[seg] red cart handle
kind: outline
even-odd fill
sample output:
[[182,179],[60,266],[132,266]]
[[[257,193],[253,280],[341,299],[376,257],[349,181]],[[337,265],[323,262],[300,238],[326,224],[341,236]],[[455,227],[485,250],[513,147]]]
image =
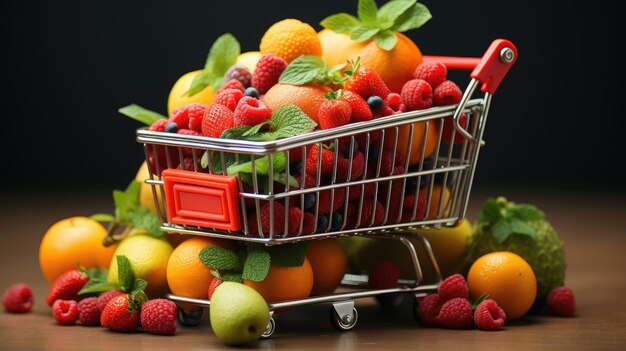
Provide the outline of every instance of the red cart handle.
[[438,61],[443,63],[450,69],[469,70],[473,70],[470,77],[478,80],[482,85],[481,89],[482,91],[493,95],[501,82],[508,72],[514,62],[517,60],[518,54],[516,46],[511,42],[505,39],[498,39],[493,41],[485,53],[482,58],[466,57],[434,56],[424,56],[423,61],[428,62]]

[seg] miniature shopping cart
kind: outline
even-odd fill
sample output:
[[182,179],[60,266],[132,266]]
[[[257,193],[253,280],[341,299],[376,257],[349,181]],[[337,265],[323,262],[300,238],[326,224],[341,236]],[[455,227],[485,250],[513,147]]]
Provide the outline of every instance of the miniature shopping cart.
[[[341,285],[350,291],[270,304],[270,321],[264,336],[269,337],[275,330],[274,312],[293,307],[321,303],[331,303],[331,321],[339,330],[348,330],[354,327],[359,317],[353,303],[356,298],[395,296],[406,293],[419,297],[436,290],[442,278],[428,241],[413,232],[417,228],[452,226],[465,217],[492,96],[517,57],[517,50],[511,42],[499,38],[492,43],[482,58],[424,57],[424,61],[441,61],[450,69],[472,70],[471,79],[459,104],[403,113],[267,142],[212,138],[151,131],[145,128],[137,130],[137,141],[143,144],[152,177],[145,182],[151,185],[162,228],[165,232],[190,234],[274,245],[308,240],[357,235],[399,241],[409,252],[415,274],[414,280],[401,279],[395,289],[369,289],[367,276],[346,273]],[[415,244],[423,247],[428,262],[438,274],[438,281],[426,283]],[[203,309],[192,312],[179,309],[182,324],[199,323]],[[365,170],[341,172],[338,165],[340,158],[350,165],[357,158],[362,158]],[[334,152],[332,172],[321,174],[323,148]],[[210,307],[210,301],[168,295],[176,303]],[[249,164],[249,173],[228,174],[229,166]],[[313,173],[305,161],[309,152],[317,152],[317,166]],[[304,216],[295,223],[288,213],[291,206],[299,207]],[[259,214],[269,209],[269,223],[263,223]],[[472,97],[479,85],[483,96]],[[312,178],[313,186],[305,184],[304,177]],[[322,199],[331,204],[322,208]],[[446,122],[451,133],[445,134]],[[292,185],[293,178],[301,180]]]

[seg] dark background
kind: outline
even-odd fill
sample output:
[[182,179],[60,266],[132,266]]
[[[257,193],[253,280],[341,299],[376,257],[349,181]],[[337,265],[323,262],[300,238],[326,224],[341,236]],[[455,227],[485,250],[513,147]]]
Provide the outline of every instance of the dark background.
[[[298,18],[320,30],[319,21],[329,14],[340,12],[356,13],[356,1],[172,1],[168,2],[76,1],[30,2],[6,1],[1,4],[3,81],[2,105],[5,109],[1,129],[2,192],[47,191],[85,192],[104,191],[124,187],[133,177],[143,158],[143,148],[135,142],[134,130],[141,124],[116,113],[118,108],[132,102],[165,113],[167,96],[172,85],[180,75],[202,67],[211,43],[224,32],[232,32],[242,44],[242,51],[257,50],[262,33],[273,23],[288,17]],[[512,40],[519,49],[519,59],[495,95],[485,137],[488,145],[482,150],[474,187],[505,191],[509,189],[624,190],[625,163],[624,120],[624,63],[617,51],[623,47],[625,20],[616,3],[609,1],[571,1],[553,4],[543,1],[445,1],[423,0],[433,13],[433,19],[420,29],[408,33],[425,54],[442,55],[480,56],[494,38],[502,37]]]

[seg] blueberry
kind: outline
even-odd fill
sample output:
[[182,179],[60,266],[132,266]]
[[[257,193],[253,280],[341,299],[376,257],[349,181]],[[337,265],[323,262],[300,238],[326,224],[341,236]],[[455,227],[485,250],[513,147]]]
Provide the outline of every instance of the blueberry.
[[[349,157],[349,143],[346,143],[343,147],[343,153],[346,158]],[[354,156],[354,154],[358,151],[359,144],[358,146],[358,141],[355,139],[353,143],[352,151]]]
[[318,231],[325,231],[328,226],[328,219],[326,215],[321,215],[321,213],[318,217],[317,223],[317,227]]
[[177,133],[179,129],[178,125],[174,122],[169,122],[166,126],[164,131],[168,133]]
[[305,210],[310,208],[314,205],[316,201],[316,197],[314,193],[308,193],[304,195],[304,202],[303,206]]
[[250,96],[256,98],[258,98],[260,95],[259,91],[256,88],[252,87],[247,87],[244,92],[244,96]]
[[378,160],[379,154],[379,150],[378,148],[374,146],[370,146],[368,152],[368,163],[371,164],[376,164]]
[[367,99],[367,103],[371,110],[376,110],[381,108],[382,107],[383,107],[384,102],[382,98],[378,96],[374,95],[372,96],[371,96]]
[[335,230],[339,230],[341,227],[343,223],[343,216],[338,212],[333,212],[332,215],[332,220],[331,229]]
[[302,161],[300,160],[291,163],[289,169],[291,175],[297,175],[301,174],[302,168]]

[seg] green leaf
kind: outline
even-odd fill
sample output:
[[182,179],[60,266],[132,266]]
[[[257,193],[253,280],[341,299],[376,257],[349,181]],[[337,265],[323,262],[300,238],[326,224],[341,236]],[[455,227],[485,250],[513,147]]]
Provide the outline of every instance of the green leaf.
[[129,213],[136,208],[139,204],[139,195],[141,184],[133,179],[125,191],[117,190],[113,190],[113,197],[116,208],[116,214],[119,214],[119,219],[123,222],[130,222]]
[[[256,170],[256,174],[263,175],[268,175],[270,171],[270,167],[269,156],[262,156],[264,157],[258,158],[254,161]],[[232,165],[227,168],[227,174],[233,176],[240,172],[245,173],[252,173],[252,161],[243,163],[237,164]],[[285,169],[286,165],[286,159],[283,153],[278,153],[273,155],[273,172],[281,172]]]
[[240,44],[234,36],[230,33],[226,33],[217,38],[210,49],[205,65],[205,71],[211,72],[214,77],[222,77],[231,66],[236,63],[237,58],[241,52]]
[[377,34],[380,30],[380,28],[370,28],[364,25],[357,25],[353,30],[351,34],[351,39],[357,42],[361,42],[366,41],[370,39]]
[[136,295],[139,291],[140,290],[144,290],[147,288],[148,284],[148,282],[147,281],[143,279],[137,278],[134,283],[133,285],[131,294],[134,295]]
[[384,4],[378,11],[377,15],[379,23],[386,22],[390,22],[393,26],[394,21],[415,4],[418,0],[393,0]]
[[298,243],[278,245],[268,247],[267,249],[269,252],[271,258],[271,262],[278,265],[286,267],[297,267],[302,266],[304,261],[307,244],[306,242],[298,242]]
[[542,220],[545,218],[545,214],[540,210],[536,206],[528,204],[518,204],[507,210],[512,214],[512,215],[521,219],[525,221],[531,221]]
[[161,229],[160,221],[156,213],[143,206],[141,206],[133,210],[128,213],[128,216],[130,223],[133,227],[146,229],[151,236],[158,238],[162,238],[165,234]]
[[89,218],[100,222],[111,222],[115,221],[115,217],[109,214],[99,213],[89,216]]
[[479,221],[483,222],[487,222],[493,224],[499,221],[502,217],[501,210],[500,212],[500,207],[495,199],[490,198],[484,204],[480,214]]
[[274,176],[274,181],[278,182],[278,183],[293,187],[297,187],[300,185],[299,184],[296,178],[290,175],[288,178],[286,173],[275,173]]
[[90,279],[95,279],[106,280],[108,276],[108,270],[107,268],[93,267],[89,269],[88,269],[86,273]]
[[270,254],[265,250],[255,245],[248,245],[248,253],[244,265],[242,274],[242,278],[245,279],[257,282],[263,281],[267,275],[269,271],[270,265]]
[[221,77],[214,77],[211,81],[210,83],[213,90],[214,91],[216,92],[224,85],[225,81],[226,78],[223,76],[219,76]]
[[485,292],[479,296],[477,300],[472,303],[471,306],[472,311],[476,309],[477,306],[489,297],[489,295]]
[[389,51],[395,48],[398,40],[396,35],[393,31],[389,30],[386,30],[379,32],[375,35],[374,40],[379,47],[384,50]]
[[412,29],[416,29],[420,27],[433,17],[430,12],[426,6],[420,3],[416,3],[412,6],[396,19],[394,25],[389,29],[395,32],[404,32]]
[[190,97],[204,90],[207,86],[211,85],[215,78],[210,71],[204,71],[194,77],[191,84],[189,89],[185,94]]
[[345,13],[339,13],[327,17],[320,22],[320,25],[325,28],[333,31],[337,33],[350,34],[353,28],[359,24],[359,20],[355,17],[349,14]]
[[118,284],[111,283],[104,279],[92,279],[88,281],[78,293],[80,295],[92,293],[96,293],[108,291],[116,289],[120,289]]
[[225,273],[221,276],[221,280],[224,281],[229,281],[233,282],[242,283],[243,282],[242,273]]
[[167,119],[167,117],[160,114],[154,111],[149,110],[142,107],[136,104],[132,104],[118,109],[118,112],[133,119],[150,126],[156,121],[162,119]]
[[238,126],[223,131],[219,137],[221,139],[242,139],[243,134],[245,134],[248,130],[252,128],[251,126]]
[[123,255],[116,255],[116,257],[118,268],[118,279],[121,290],[125,292],[130,292],[134,285],[135,277],[132,268],[131,264],[127,257]]
[[494,237],[499,244],[503,243],[513,232],[511,227],[507,219],[502,218],[496,222],[491,226],[491,230]]
[[358,17],[362,23],[368,26],[373,27],[377,25],[377,14],[378,8],[374,0],[359,0],[357,9]]
[[239,271],[243,268],[240,263],[238,254],[235,253],[227,249],[214,245],[210,245],[200,251],[199,256],[202,263],[211,268],[219,270],[235,270]]
[[241,135],[242,139],[243,138],[254,135],[254,134],[258,133],[261,128],[269,124],[269,120],[266,120],[250,128]]
[[513,233],[522,235],[526,235],[530,237],[534,240],[536,239],[536,231],[525,222],[523,220],[516,218],[510,218],[509,217],[508,222]]
[[270,121],[270,126],[275,132],[279,132],[280,137],[288,137],[303,134],[308,132],[317,126],[317,123],[314,121],[299,108],[291,103],[280,108],[274,112]]
[[309,56],[303,55],[292,61],[282,73],[279,78],[280,83],[296,85],[303,85],[325,77],[325,73],[326,65],[320,57],[316,56]]

